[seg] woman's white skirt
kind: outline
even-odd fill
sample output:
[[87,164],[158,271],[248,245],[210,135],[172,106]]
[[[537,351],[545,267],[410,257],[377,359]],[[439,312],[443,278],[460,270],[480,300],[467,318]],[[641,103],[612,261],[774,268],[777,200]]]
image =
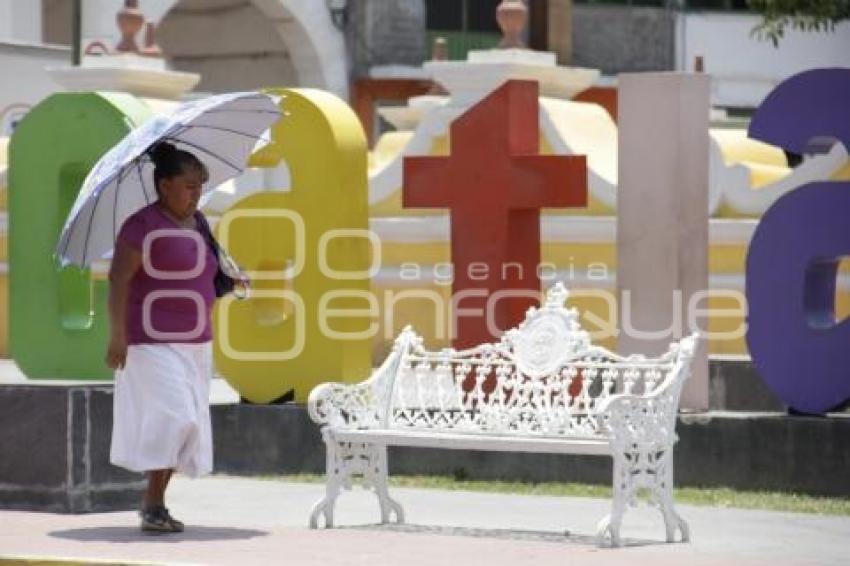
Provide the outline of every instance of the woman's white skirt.
[[170,343],[129,345],[124,369],[116,371],[115,381],[113,426],[110,459],[113,464],[136,472],[169,469],[195,477],[212,471],[212,441],[209,406],[209,392],[212,369],[212,342],[197,344]]

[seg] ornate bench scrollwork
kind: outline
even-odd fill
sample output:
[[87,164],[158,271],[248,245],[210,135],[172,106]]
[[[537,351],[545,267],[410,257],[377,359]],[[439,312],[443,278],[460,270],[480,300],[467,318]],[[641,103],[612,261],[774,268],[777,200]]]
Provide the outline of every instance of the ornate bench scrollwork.
[[322,384],[312,391],[307,405],[312,419],[320,425],[327,450],[326,494],[315,506],[310,517],[310,527],[317,527],[322,516],[327,527],[333,526],[333,507],[342,489],[350,487],[352,478],[359,478],[378,495],[382,522],[405,521],[401,505],[389,496],[387,485],[387,449],[388,445],[466,449],[608,455],[614,460],[612,512],[598,524],[599,542],[609,537],[613,546],[621,545],[620,528],[626,508],[643,493],[662,511],[668,541],[674,541],[677,529],[683,541],[689,539],[688,525],[674,509],[672,486],[676,415],[682,386],[688,376],[698,337],[693,335],[673,344],[665,355],[651,359],[638,355],[623,357],[591,343],[588,333],[580,328],[576,310],[564,308],[568,293],[561,283],[551,289],[542,308],[530,308],[523,323],[504,334],[499,342],[462,350],[426,351],[421,338],[408,327],[399,335],[387,360],[368,380],[358,384]]

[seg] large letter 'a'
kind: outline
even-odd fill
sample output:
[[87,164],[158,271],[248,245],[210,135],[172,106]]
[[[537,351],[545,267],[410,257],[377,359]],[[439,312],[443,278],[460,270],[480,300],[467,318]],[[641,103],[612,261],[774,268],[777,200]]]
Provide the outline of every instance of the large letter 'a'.
[[[749,310],[747,341],[754,364],[771,390],[789,406],[804,412],[821,413],[850,398],[850,320],[836,321],[835,312],[836,277],[840,259],[850,255],[850,183],[833,181],[807,184],[779,198],[763,216],[753,236],[747,257],[746,288]],[[850,148],[850,69],[819,69],[798,74],[778,86],[758,109],[749,129],[750,136],[798,154],[807,153],[810,143],[839,142]]]

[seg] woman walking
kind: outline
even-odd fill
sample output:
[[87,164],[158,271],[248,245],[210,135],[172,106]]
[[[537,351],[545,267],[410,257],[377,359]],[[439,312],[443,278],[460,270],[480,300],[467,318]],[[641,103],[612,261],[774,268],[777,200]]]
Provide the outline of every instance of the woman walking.
[[197,207],[208,172],[206,166],[194,155],[163,141],[147,151],[155,166],[152,181],[159,199],[129,217],[118,232],[109,278],[110,339],[105,363],[115,371],[114,419],[110,460],[115,465],[146,474],[148,482],[141,509],[141,530],[157,532],[182,532],[184,525],[172,517],[165,504],[165,493],[174,471],[195,477],[212,471],[212,443],[208,397],[212,368],[211,308],[215,299],[214,277],[219,266],[206,240],[206,221]]

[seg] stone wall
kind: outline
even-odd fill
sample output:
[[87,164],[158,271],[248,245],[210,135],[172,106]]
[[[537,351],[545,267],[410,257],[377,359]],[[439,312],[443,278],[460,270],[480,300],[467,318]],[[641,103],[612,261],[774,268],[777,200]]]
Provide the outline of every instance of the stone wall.
[[617,6],[598,6],[574,4],[572,17],[573,49],[573,65],[599,69],[605,74],[616,74],[622,72],[665,71],[675,69],[675,11],[656,8]]
[[425,6],[423,0],[396,0],[392,2],[376,2],[372,0],[349,0],[349,21],[346,30],[346,39],[352,59],[353,73],[355,77],[367,75],[370,67],[386,65],[399,65],[420,66],[425,58],[427,52],[425,36],[426,18]]
[[112,466],[109,461],[112,421],[112,384],[101,384],[38,382],[39,383],[3,384],[0,388],[0,508],[75,513],[137,509],[145,484],[143,476]]
[[[828,417],[789,417],[780,413],[710,412],[680,416],[677,426],[678,442],[675,449],[675,481],[677,487],[721,487],[758,491],[786,491],[822,496],[847,497],[850,493],[850,477],[846,472],[850,463],[850,417],[839,415]],[[280,406],[218,405],[212,409],[216,472],[239,475],[324,473],[324,449],[318,429],[301,406],[288,405]],[[390,474],[452,476],[462,479],[538,482],[576,482],[611,485],[612,462],[610,457],[531,453],[389,447]]]
[[[675,66],[675,47],[676,11],[660,8],[575,4],[569,9],[564,11],[560,5],[550,6],[549,43],[552,49],[564,52],[562,64],[569,54],[568,43],[557,36],[560,30],[563,34],[572,27],[572,61],[574,65],[598,68],[607,74],[629,72],[674,70]],[[354,76],[364,76],[372,66],[396,64],[419,66],[428,53],[425,34],[426,20],[425,3],[421,0],[400,0],[396,2],[377,2],[366,0],[349,0],[349,19],[346,31],[346,39],[351,56]],[[572,18],[572,23],[560,22],[559,18]]]

